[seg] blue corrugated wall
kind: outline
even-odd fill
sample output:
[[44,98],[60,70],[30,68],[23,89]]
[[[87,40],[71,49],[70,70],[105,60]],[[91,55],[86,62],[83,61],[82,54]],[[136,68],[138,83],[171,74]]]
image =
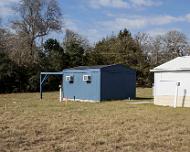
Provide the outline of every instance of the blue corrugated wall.
[[101,69],[101,100],[113,100],[126,99],[130,98],[132,99],[136,97],[136,73],[135,71],[131,69],[127,69],[123,66],[122,65],[118,65],[111,68],[105,68]]
[[[72,99],[89,100],[93,100],[100,101],[100,70],[85,70],[81,71],[73,70],[70,71],[64,72],[63,86],[64,98]],[[83,75],[85,75],[87,74],[91,75],[91,81],[92,82],[88,83],[84,81],[83,80]],[[65,81],[65,77],[70,75],[74,76],[74,80],[73,83],[69,83],[68,81]]]

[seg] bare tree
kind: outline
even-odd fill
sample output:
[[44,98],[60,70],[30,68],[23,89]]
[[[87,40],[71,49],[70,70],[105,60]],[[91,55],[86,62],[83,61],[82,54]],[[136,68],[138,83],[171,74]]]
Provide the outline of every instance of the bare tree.
[[8,38],[8,43],[6,47],[9,52],[9,56],[11,60],[15,62],[18,66],[30,66],[38,61],[38,54],[36,46],[33,46],[33,50],[35,50],[31,56],[30,49],[30,45],[29,47],[28,39],[25,37],[20,36],[22,35],[16,34],[11,34]]
[[2,27],[0,27],[0,53],[4,52],[4,54],[7,49],[6,48],[8,41],[7,40],[10,34],[9,31]]
[[3,49],[3,36],[4,34],[3,35],[4,31],[1,27],[1,17],[0,19],[0,53]]
[[170,57],[173,58],[179,56],[181,56],[186,55],[187,51],[188,44],[186,35],[181,32],[177,31],[170,31],[163,36],[163,41],[165,50],[169,55],[170,53]]
[[4,49],[5,44],[4,41],[4,30],[0,28],[0,51],[1,53]]
[[66,51],[67,51],[65,48],[72,43],[78,44],[79,45],[84,48],[85,53],[89,50],[90,46],[89,41],[77,33],[71,30],[67,29],[66,28],[66,32],[65,37],[63,42],[63,46]]
[[178,56],[188,55],[190,49],[189,44],[187,40],[187,37],[182,33],[178,31],[169,31],[169,32],[163,35],[158,35],[154,37],[150,37],[148,34],[144,33],[138,33],[135,37],[135,39],[140,47],[144,54],[147,58],[153,67],[154,66],[155,66],[163,63]]
[[147,58],[148,61],[152,60],[151,59],[152,54],[154,53],[153,50],[153,39],[154,41],[153,37],[152,37],[147,33],[143,33],[139,32],[139,34],[138,32],[136,36],[135,34],[135,39],[140,48],[143,53]]
[[59,7],[56,0],[21,0],[18,8],[17,9],[20,18],[19,19],[12,22],[13,28],[16,32],[19,37],[20,40],[20,44],[14,37],[14,41],[18,42],[18,48],[24,48],[23,51],[27,51],[29,52],[23,54],[29,54],[32,58],[35,54],[36,40],[42,38],[50,33],[50,32],[55,31],[60,31],[62,27],[62,15]]
[[163,40],[161,35],[158,35],[154,37],[152,41],[152,49],[151,60],[151,64],[153,65],[157,65],[162,63],[162,56],[163,46],[163,42],[162,42]]

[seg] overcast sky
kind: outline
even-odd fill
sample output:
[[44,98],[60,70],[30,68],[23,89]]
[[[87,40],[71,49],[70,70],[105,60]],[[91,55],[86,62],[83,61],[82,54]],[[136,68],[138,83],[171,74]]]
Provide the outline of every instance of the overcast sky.
[[[131,31],[133,35],[139,32],[147,32],[154,36],[158,34],[163,34],[170,30],[178,30],[185,33],[189,38],[190,32],[190,0],[59,0],[59,4],[61,8],[64,15],[65,27],[73,30],[81,34],[90,40],[92,43],[104,37],[113,33],[116,33],[123,28],[127,28]],[[16,12],[11,9],[19,0],[0,0],[0,16],[3,20],[6,26],[7,20],[11,20],[15,16]],[[59,35],[53,34],[54,38],[55,38]]]

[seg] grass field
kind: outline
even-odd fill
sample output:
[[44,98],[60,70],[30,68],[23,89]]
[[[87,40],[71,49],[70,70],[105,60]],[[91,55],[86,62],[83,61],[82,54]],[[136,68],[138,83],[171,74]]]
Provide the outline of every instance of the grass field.
[[[9,94],[0,95],[0,152],[12,151],[17,152],[27,151],[32,152],[55,152],[70,151],[74,152],[85,151],[91,152],[96,151],[111,151],[158,152],[190,152],[190,108],[177,108],[161,107],[150,104],[135,105],[125,101],[118,101],[98,103],[89,103],[69,102],[66,104],[58,102],[59,92],[54,92],[52,93],[46,93],[43,102],[39,100],[39,93]],[[151,89],[147,89],[137,88],[137,101],[152,101],[151,96]]]

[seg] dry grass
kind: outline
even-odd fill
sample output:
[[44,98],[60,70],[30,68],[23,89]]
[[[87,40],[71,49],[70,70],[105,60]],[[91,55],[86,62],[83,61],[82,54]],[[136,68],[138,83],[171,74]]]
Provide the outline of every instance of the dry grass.
[[[44,100],[40,102],[38,93],[10,94],[0,95],[0,152],[9,151],[20,152],[24,151],[35,152],[47,152],[51,151],[55,152],[68,151],[122,151],[161,152],[165,151],[170,152],[177,152],[181,151],[186,152],[190,151],[190,108],[179,108],[175,109],[167,107],[154,106],[153,104],[139,105],[131,105],[124,101],[95,103],[88,103],[70,102],[66,105],[58,102],[58,92],[46,93]],[[151,89],[138,89],[137,96],[143,100],[151,98]]]

